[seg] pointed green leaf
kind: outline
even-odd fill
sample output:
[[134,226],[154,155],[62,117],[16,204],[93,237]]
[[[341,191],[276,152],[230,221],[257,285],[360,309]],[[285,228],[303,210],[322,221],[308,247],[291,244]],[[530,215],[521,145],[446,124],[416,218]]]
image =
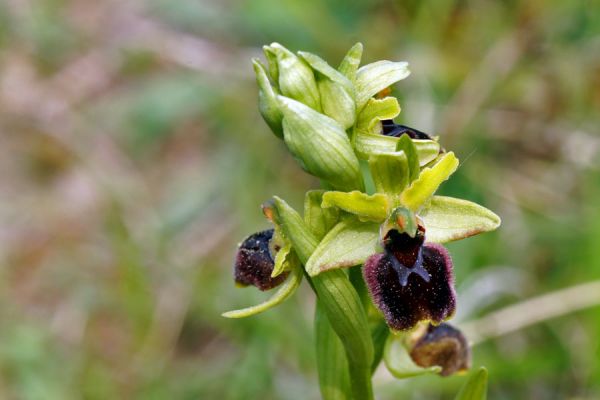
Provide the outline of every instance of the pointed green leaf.
[[369,159],[369,166],[377,192],[384,193],[393,196],[399,196],[401,192],[405,189],[409,182],[410,172],[406,155],[403,151],[390,153],[374,153]]
[[405,346],[403,335],[390,334],[385,345],[383,357],[386,367],[393,376],[399,379],[403,379],[417,376],[425,374],[438,373],[441,371],[441,367],[437,366],[423,368],[415,364],[412,360]]
[[350,190],[363,187],[362,179],[358,160],[353,150],[346,132],[336,121],[322,114],[317,112],[301,103],[283,96],[278,96],[284,116],[283,124],[284,132],[284,140],[290,151],[306,171],[326,181],[337,189]]
[[257,305],[241,309],[223,313],[222,316],[228,318],[241,318],[255,315],[274,307],[280,304],[292,295],[299,286],[303,276],[303,272],[296,257],[291,258],[296,261],[290,261],[291,271],[290,275],[286,280],[269,299]]
[[257,59],[253,59],[253,65],[256,76],[257,83],[259,87],[259,110],[263,118],[276,136],[282,139],[283,137],[283,131],[282,124],[283,114],[279,108],[276,90],[272,87],[266,72],[262,64]]
[[355,82],[356,92],[356,97],[357,109],[360,111],[370,98],[382,90],[407,77],[410,73],[407,62],[393,62],[385,60],[366,65],[358,69]]
[[404,191],[401,196],[401,202],[408,208],[414,211],[418,210],[435,192],[442,183],[457,169],[459,162],[453,152],[447,152],[432,168],[426,168],[422,171],[417,180],[414,181],[409,188]]
[[324,311],[320,301],[318,299],[315,311],[315,320],[314,324],[317,366],[321,396],[323,400],[352,400],[352,395],[350,389],[350,382],[348,372],[348,363],[343,345],[339,338],[331,326]]
[[263,211],[269,220],[278,226],[285,239],[291,242],[292,246],[299,258],[301,263],[306,263],[306,262],[318,244],[318,239],[314,236],[298,213],[281,198],[274,196],[271,201],[263,205]]
[[388,337],[390,334],[390,330],[384,319],[381,319],[376,322],[371,324],[371,335],[374,348],[374,358],[372,368],[372,372],[374,373],[379,365],[382,359],[386,342]]
[[402,151],[406,154],[409,170],[410,171],[409,178],[409,183],[412,183],[419,176],[420,170],[419,156],[415,145],[412,139],[407,135],[402,135],[399,139],[397,144],[396,151]]
[[271,276],[272,278],[276,277],[285,271],[290,269],[290,264],[289,266],[290,261],[291,251],[292,250],[291,243],[287,242],[276,254],[274,262],[274,267]]
[[362,43],[358,42],[348,52],[337,69],[344,75],[352,82],[354,82],[356,75],[357,70],[359,66],[362,57],[363,47]]
[[349,267],[361,264],[370,256],[376,253],[379,248],[379,224],[375,223],[365,223],[353,218],[346,218],[337,224],[321,241],[307,262],[305,267],[307,272],[310,276],[314,276],[324,271],[341,268]]
[[443,243],[468,237],[478,234],[495,230],[501,223],[500,217],[487,208],[472,202],[466,200],[442,196],[433,196],[430,201],[424,205],[419,214],[426,228],[426,240],[430,242]]
[[339,216],[339,209],[335,208],[322,208],[321,205],[323,198],[324,190],[313,190],[307,192],[305,196],[304,209],[304,221],[311,231],[319,240],[338,222]]
[[330,191],[323,194],[322,208],[336,207],[359,217],[361,220],[382,221],[387,217],[390,204],[387,197],[381,194],[368,195],[359,191],[346,192]]
[[315,110],[321,110],[320,99],[315,78],[312,70],[303,60],[278,43],[272,43],[268,48],[277,58],[278,81],[279,89],[283,95],[301,102]]
[[[378,153],[389,153],[395,151],[398,144],[399,138],[377,134],[366,133],[357,131],[354,137],[354,146],[357,154],[361,159],[368,160],[371,154]],[[432,140],[412,140],[418,152],[420,166],[424,166],[437,158],[440,148],[438,143]]]
[[477,371],[470,375],[467,381],[456,396],[456,400],[487,400],[487,387],[488,373],[486,367],[482,367]]
[[395,118],[401,111],[397,99],[393,97],[385,97],[387,98],[380,99],[370,98],[362,110],[357,118],[356,127],[357,132],[377,134],[381,134],[381,126],[380,121],[383,120]]

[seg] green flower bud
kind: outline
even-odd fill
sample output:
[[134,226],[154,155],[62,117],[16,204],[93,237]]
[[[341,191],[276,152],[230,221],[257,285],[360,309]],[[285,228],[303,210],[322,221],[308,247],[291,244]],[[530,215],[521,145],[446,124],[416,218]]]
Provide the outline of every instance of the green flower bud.
[[351,82],[341,73],[333,68],[325,61],[316,55],[306,52],[299,52],[299,54],[314,70],[321,101],[322,108],[324,114],[336,120],[344,129],[348,129],[354,124],[356,117],[356,108],[354,98],[354,88]]
[[[277,43],[273,43],[265,49],[266,54],[271,53],[276,56],[277,63],[276,72],[271,72],[272,77],[276,76],[278,79],[279,89],[283,95],[301,102],[317,111],[321,111],[320,97],[315,78],[312,70],[304,61],[284,47]],[[268,59],[270,64],[273,61]]]
[[276,136],[282,139],[283,135],[282,121],[283,117],[277,101],[278,92],[272,87],[264,67],[257,59],[253,59],[253,65],[256,76],[257,83],[259,87],[259,110],[263,118]]
[[339,190],[346,191],[364,188],[358,160],[353,150],[349,139],[344,129],[334,120],[310,108],[299,102],[283,96],[279,96],[280,107],[284,116],[283,122],[284,140],[289,150],[300,163],[303,169],[309,173],[324,180]]

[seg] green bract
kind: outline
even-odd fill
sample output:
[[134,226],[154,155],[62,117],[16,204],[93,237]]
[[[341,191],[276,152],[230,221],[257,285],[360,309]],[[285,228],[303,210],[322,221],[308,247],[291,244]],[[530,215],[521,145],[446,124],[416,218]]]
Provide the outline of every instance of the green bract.
[[[236,273],[242,283],[248,282],[263,290],[281,285],[270,299],[256,306],[226,313],[225,317],[236,318],[257,314],[279,304],[292,294],[305,276],[317,296],[315,331],[320,389],[325,400],[370,400],[374,398],[371,385],[371,375],[382,358],[392,375],[402,378],[428,373],[451,374],[453,370],[422,362],[413,354],[428,355],[429,348],[452,338],[438,336],[457,329],[433,329],[453,314],[456,305],[450,254],[440,244],[496,229],[501,219],[487,208],[466,200],[434,195],[440,186],[456,170],[460,162],[454,153],[443,150],[436,138],[393,122],[401,110],[398,100],[391,96],[380,98],[388,87],[410,75],[407,62],[379,61],[360,67],[363,48],[359,42],[349,50],[337,69],[318,56],[307,52],[294,53],[277,43],[263,47],[266,64],[253,60],[259,94],[259,111],[267,124],[305,171],[320,179],[323,189],[306,192],[302,216],[277,195],[263,206],[263,213],[275,227],[246,238],[236,257]],[[480,372],[466,386],[458,398],[481,398],[485,372]],[[417,348],[407,351],[407,332],[428,321],[433,321]],[[462,349],[469,349],[461,333]]]

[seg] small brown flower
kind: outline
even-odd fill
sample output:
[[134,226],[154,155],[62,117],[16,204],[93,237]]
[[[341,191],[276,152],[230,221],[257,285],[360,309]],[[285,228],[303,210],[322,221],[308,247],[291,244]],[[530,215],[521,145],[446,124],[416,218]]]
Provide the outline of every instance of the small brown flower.
[[252,285],[263,291],[271,289],[281,284],[288,277],[288,272],[283,273],[274,278],[270,277],[274,267],[274,254],[272,254],[271,245],[274,230],[272,229],[250,235],[243,241],[238,250],[235,261],[234,272],[235,282],[242,286]]
[[468,369],[470,366],[470,359],[471,355],[466,338],[459,330],[447,323],[443,323],[437,326],[430,324],[424,334],[414,343],[410,352],[410,356],[416,364],[424,368],[434,366],[438,366],[442,367],[440,374],[446,376]]

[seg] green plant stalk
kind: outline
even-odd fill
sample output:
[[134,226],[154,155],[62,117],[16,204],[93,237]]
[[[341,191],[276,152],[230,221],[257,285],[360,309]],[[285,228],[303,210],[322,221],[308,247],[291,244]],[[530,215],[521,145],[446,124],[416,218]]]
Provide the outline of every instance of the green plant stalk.
[[[371,377],[371,368],[373,360],[373,347],[367,317],[358,294],[350,282],[345,272],[341,270],[331,270],[320,274],[310,279],[313,288],[333,329],[343,344],[347,359],[352,391],[355,400],[373,400]],[[293,244],[296,252],[302,264],[306,263],[316,248],[318,243],[317,239],[308,228],[298,213],[281,199],[275,198],[276,219],[284,234]]]
[[333,329],[324,311],[321,302],[317,301],[315,309],[315,319],[314,323],[315,335],[315,340],[317,355],[317,367],[319,380],[319,384],[323,400],[351,400],[352,396],[349,376],[348,363],[343,345],[339,338]]

